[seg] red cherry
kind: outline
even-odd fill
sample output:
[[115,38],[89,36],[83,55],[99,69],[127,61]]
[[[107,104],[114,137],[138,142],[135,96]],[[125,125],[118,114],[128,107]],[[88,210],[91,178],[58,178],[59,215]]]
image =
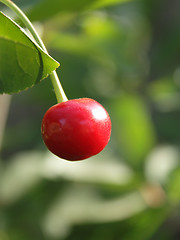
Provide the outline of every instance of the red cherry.
[[86,98],[82,98],[80,99],[75,99],[60,103],[53,106],[46,112],[43,118],[42,123],[41,131],[44,142],[49,150],[53,153],[61,158],[68,160],[80,160],[85,159],[97,154],[104,149],[108,142],[110,138],[111,132],[111,121],[109,116],[107,112],[101,104],[96,101],[92,99]]

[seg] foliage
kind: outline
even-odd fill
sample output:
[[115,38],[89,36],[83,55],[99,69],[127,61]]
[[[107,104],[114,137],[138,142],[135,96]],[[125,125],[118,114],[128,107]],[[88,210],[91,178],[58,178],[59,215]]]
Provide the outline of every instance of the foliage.
[[[27,14],[42,37],[52,58],[44,52],[20,29],[8,18],[0,13],[0,81],[2,92],[16,92],[23,89],[27,90],[13,95],[6,122],[5,115],[7,111],[6,95],[0,95],[0,132],[4,132],[1,150],[0,173],[0,240],[100,240],[155,240],[172,240],[179,239],[179,213],[180,197],[179,191],[180,127],[179,123],[180,109],[179,100],[180,80],[179,55],[180,51],[179,18],[179,1],[154,1],[96,0],[90,1],[20,0],[16,2]],[[43,144],[40,133],[41,121],[46,110],[56,102],[49,77],[40,81],[58,66],[58,62],[62,63],[57,71],[69,99],[84,97],[94,98],[107,108],[112,120],[112,136],[109,144],[103,152],[93,158],[74,163],[59,159],[48,152]],[[22,27],[21,22],[5,7],[0,5],[2,12],[11,17]],[[33,88],[25,89],[35,84]]]
[[0,72],[0,93],[12,93],[20,91],[32,86],[37,83],[42,79],[48,76],[59,64],[49,56],[46,54],[27,37],[20,29],[20,28],[4,15],[0,12],[0,48],[2,49],[0,55],[0,63],[1,67]]

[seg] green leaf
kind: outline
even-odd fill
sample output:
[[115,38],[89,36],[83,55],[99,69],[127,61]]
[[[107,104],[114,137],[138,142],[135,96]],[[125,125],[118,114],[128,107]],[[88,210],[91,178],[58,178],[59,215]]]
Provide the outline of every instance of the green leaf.
[[55,15],[59,13],[79,12],[85,10],[90,10],[109,6],[122,3],[132,1],[130,0],[85,0],[87,1],[82,0],[76,1],[78,0],[44,0],[35,5],[29,12],[28,15],[31,20],[34,21],[46,19]]
[[10,94],[18,92],[31,87],[36,84],[41,80],[45,78],[54,70],[60,65],[53,59],[42,50],[21,30],[19,26],[3,14],[0,11],[0,93],[8,93]]
[[112,103],[112,115],[113,125],[116,130],[115,135],[119,148],[125,159],[134,167],[138,167],[142,166],[144,160],[147,155],[154,145],[156,140],[155,132],[151,118],[146,105],[145,104],[143,99],[137,95],[133,95],[125,94],[119,98],[119,99]]

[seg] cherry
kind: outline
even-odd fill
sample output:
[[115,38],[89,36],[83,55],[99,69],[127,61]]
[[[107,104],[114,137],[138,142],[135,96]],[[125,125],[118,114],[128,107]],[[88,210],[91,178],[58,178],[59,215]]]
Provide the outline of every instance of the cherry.
[[108,142],[110,138],[111,132],[111,121],[109,116],[107,112],[101,104],[96,101],[92,99],[86,98],[80,98],[66,101],[55,105],[48,109],[43,118],[41,127],[42,137],[48,149],[53,153],[61,158],[72,161],[85,159],[97,154],[104,149]]

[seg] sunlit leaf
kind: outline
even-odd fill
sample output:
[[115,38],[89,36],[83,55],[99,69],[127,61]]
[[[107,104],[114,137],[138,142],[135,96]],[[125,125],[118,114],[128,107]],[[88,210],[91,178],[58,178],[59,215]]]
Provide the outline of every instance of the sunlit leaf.
[[45,78],[54,70],[60,65],[37,46],[16,24],[7,17],[4,14],[0,13],[0,93],[15,93],[33,86],[33,85],[38,83],[41,80]]

